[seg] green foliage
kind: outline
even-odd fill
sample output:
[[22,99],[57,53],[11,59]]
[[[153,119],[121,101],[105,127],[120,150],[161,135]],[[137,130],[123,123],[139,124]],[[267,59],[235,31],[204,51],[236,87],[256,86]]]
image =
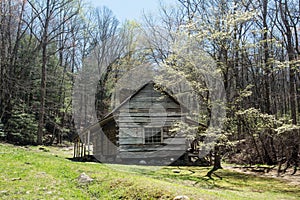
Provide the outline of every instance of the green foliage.
[[281,118],[277,119],[275,115],[266,114],[255,108],[251,107],[250,108],[237,110],[233,113],[232,117],[228,118],[227,126],[228,130],[227,131],[231,133],[231,146],[235,155],[231,156],[229,160],[232,162],[243,164],[263,164],[274,165],[280,162],[291,162],[290,159],[294,159],[293,156],[297,154],[297,145],[299,142],[299,126],[291,124],[291,121],[286,118]]
[[250,107],[252,108],[237,111],[236,114],[241,118],[239,119],[243,119],[244,124],[247,124],[248,127],[251,128],[252,131],[261,131],[267,128],[271,128],[276,127],[277,123],[278,125],[278,119],[277,121],[275,117],[276,116],[263,113],[262,113],[258,109]]
[[35,115],[29,112],[28,108],[23,104],[19,104],[21,105],[14,105],[11,118],[8,121],[6,125],[6,139],[13,142],[20,144],[34,144],[36,140],[37,126],[37,122],[35,118]]
[[283,125],[275,129],[278,134],[281,134],[289,132],[294,132],[295,130],[295,132],[300,130],[300,126],[299,126],[292,124],[283,124]]
[[4,127],[3,123],[0,122],[0,139],[5,137]]

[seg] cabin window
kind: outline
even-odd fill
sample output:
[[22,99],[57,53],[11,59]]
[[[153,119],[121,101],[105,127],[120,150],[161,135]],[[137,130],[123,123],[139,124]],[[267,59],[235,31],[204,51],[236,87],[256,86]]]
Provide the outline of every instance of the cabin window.
[[152,127],[150,128],[146,128],[144,129],[145,139],[145,144],[160,144],[162,140],[161,128],[158,128]]

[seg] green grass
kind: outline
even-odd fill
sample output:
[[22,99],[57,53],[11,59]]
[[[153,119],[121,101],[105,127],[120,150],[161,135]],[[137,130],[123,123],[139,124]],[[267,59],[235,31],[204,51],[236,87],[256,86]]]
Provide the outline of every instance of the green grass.
[[[286,182],[276,179],[270,178],[266,178],[224,170],[220,170],[216,173],[224,179],[218,179],[210,180],[204,176],[209,168],[201,167],[165,167],[161,168],[155,167],[120,165],[105,165],[97,163],[87,163],[73,162],[65,158],[72,156],[72,152],[59,148],[47,147],[47,149],[39,150],[39,147],[17,147],[6,144],[0,144],[0,199],[91,199],[172,199],[178,195],[186,195],[193,199],[228,199],[232,200],[237,199],[300,199],[300,191],[299,186],[293,186]],[[77,178],[83,171],[95,180],[91,184],[82,184],[78,183]],[[173,173],[174,170],[180,173]]]

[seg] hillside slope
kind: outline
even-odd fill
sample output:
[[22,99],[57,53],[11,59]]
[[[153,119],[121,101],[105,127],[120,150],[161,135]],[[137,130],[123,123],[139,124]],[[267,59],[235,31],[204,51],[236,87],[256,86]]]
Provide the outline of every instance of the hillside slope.
[[[270,178],[264,178],[221,169],[218,173],[224,179],[209,180],[204,176],[208,168],[194,167],[167,167],[161,168],[151,167],[115,165],[105,165],[98,163],[88,163],[74,162],[67,159],[67,157],[71,157],[72,153],[69,148],[37,147],[18,147],[11,145],[0,143],[0,199],[57,199],[61,200],[74,199],[172,199],[178,195],[185,195],[192,199],[300,199],[300,192],[298,186],[292,186],[285,182]],[[86,184],[79,183],[77,179],[79,175],[83,172],[95,180],[90,183]]]

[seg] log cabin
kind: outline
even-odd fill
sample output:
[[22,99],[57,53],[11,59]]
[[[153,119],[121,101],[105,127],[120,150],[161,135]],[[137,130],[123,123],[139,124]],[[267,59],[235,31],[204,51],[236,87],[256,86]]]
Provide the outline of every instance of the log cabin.
[[[188,109],[177,100],[173,95],[152,81],[150,81],[135,91],[125,99],[115,108],[96,124],[89,127],[80,134],[81,146],[77,139],[77,145],[74,151],[74,157],[83,156],[82,152],[88,152],[92,151],[94,156],[102,162],[134,163],[142,161],[153,164],[161,164],[176,160],[186,154],[187,150],[191,147],[187,139],[185,130],[174,130],[175,125],[182,122],[191,126],[195,126],[205,128],[205,125],[199,123],[187,117]],[[87,145],[88,151],[83,147]],[[77,156],[75,152],[81,152]],[[77,150],[80,146],[82,150]]]

